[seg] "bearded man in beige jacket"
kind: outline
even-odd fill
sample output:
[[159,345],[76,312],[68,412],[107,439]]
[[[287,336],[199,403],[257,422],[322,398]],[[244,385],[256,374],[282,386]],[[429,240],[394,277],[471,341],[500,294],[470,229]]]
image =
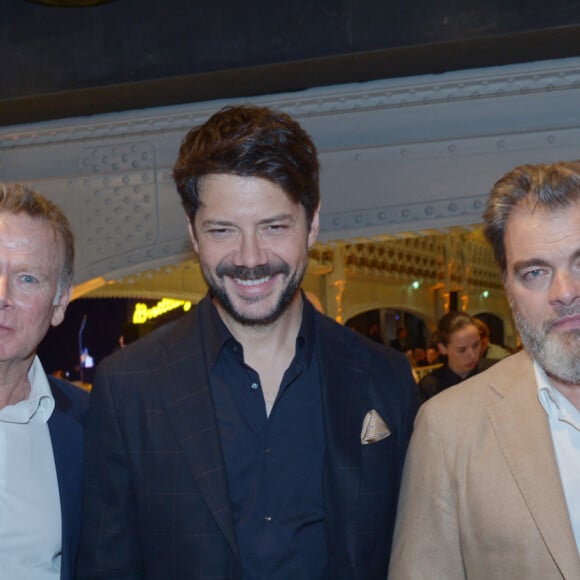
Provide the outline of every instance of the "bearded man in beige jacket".
[[420,409],[406,462],[389,577],[393,580],[580,580],[580,162],[517,167],[497,182],[491,193],[484,217],[486,233],[502,271],[504,283],[524,349],[473,378],[434,397]]

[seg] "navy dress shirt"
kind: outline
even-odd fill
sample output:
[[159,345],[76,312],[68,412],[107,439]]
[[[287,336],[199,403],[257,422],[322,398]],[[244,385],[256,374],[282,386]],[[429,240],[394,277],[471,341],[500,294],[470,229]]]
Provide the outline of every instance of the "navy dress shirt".
[[296,353],[282,380],[277,398],[268,418],[258,373],[244,363],[242,345],[235,340],[224,325],[213,305],[209,313],[206,354],[218,425],[224,456],[233,516],[245,580],[319,580],[328,578],[322,487],[324,456],[324,434],[320,383],[315,344],[316,337],[314,312],[309,302],[304,300],[303,319],[296,343]]

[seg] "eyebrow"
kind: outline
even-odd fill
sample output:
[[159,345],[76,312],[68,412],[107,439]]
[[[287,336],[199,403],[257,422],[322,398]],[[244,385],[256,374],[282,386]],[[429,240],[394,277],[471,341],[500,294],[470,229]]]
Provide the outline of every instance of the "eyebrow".
[[280,215],[272,216],[273,217],[263,219],[258,222],[259,225],[266,225],[277,222],[284,221],[294,221],[294,217],[290,214],[278,214]]
[[[294,221],[294,217],[290,214],[281,214],[270,217],[257,221],[257,225],[267,225],[278,222],[283,221]],[[237,223],[229,220],[215,219],[207,219],[202,222],[201,226],[235,226]]]
[[552,265],[547,261],[540,258],[533,258],[526,260],[522,260],[514,263],[512,268],[515,273],[523,269],[533,267],[549,267]]
[[210,226],[230,226],[234,223],[226,220],[212,219],[208,219],[203,221],[200,225],[203,227]]
[[[516,272],[523,269],[533,267],[552,267],[552,264],[548,261],[541,258],[529,258],[531,259],[518,261],[513,264],[513,271]],[[572,262],[580,258],[580,248],[578,248],[572,255],[570,259]]]

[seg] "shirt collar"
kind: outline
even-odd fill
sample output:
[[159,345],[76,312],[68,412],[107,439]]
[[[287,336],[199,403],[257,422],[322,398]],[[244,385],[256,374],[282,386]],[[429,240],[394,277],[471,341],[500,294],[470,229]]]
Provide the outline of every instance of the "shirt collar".
[[534,359],[533,363],[538,392],[538,398],[548,417],[553,420],[557,420],[568,423],[580,431],[580,413],[565,396],[556,389],[551,383],[549,378],[543,368]]
[[200,324],[203,330],[204,341],[206,356],[206,361],[209,369],[213,368],[217,361],[220,353],[225,344],[231,341],[235,342],[235,340],[227,328],[220,316],[209,293],[198,305],[196,309],[199,315]]
[[310,366],[315,350],[314,346],[316,343],[315,339],[316,335],[316,321],[317,311],[302,291],[303,308],[301,324],[297,338],[296,349],[297,354],[304,357],[304,361],[307,366]]
[[[200,322],[204,328],[204,333],[208,368],[213,368],[217,361],[222,349],[227,343],[231,343],[233,348],[238,346],[241,352],[242,347],[232,335],[221,318],[210,296],[208,295],[198,304]],[[296,341],[296,353],[298,357],[303,357],[305,364],[310,365],[314,352],[315,334],[315,309],[302,292],[303,307],[301,324]]]
[[32,419],[46,423],[54,411],[55,404],[48,380],[39,358],[35,356],[32,364],[28,372],[28,378],[31,389],[28,398],[14,405],[9,405],[0,411],[0,419],[7,422],[20,423],[29,423]]

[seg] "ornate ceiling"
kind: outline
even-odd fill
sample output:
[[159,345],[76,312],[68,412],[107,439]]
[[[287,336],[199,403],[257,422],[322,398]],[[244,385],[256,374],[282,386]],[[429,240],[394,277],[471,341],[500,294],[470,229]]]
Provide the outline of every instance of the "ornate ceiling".
[[[432,287],[438,285],[448,288],[468,286],[483,289],[502,289],[501,279],[490,248],[484,238],[480,227],[458,227],[436,232],[408,232],[395,235],[384,235],[368,239],[334,241],[330,244],[318,243],[310,252],[308,276],[321,277],[331,274],[337,267],[343,269],[340,275],[346,280],[381,281],[405,284],[415,280]],[[82,297],[113,297],[158,299],[166,296],[197,302],[205,293],[206,289],[196,258],[192,258],[112,280],[98,279],[92,282],[94,287],[77,287],[77,295],[86,290]]]

